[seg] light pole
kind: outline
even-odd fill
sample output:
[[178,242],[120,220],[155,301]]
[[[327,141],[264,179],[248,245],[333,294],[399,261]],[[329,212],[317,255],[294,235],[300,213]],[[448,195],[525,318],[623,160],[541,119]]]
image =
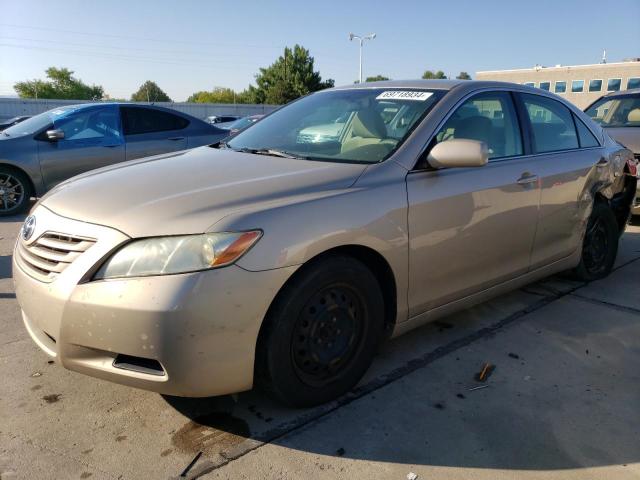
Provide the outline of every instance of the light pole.
[[374,33],[364,36],[360,36],[350,33],[349,36],[350,41],[357,39],[359,42],[359,83],[362,83],[363,79],[362,78],[362,49],[364,40],[373,40],[377,35]]

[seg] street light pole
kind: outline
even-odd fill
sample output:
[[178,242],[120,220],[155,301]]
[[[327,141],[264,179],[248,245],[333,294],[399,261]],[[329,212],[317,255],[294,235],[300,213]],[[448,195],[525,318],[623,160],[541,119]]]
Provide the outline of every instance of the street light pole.
[[349,36],[350,41],[357,39],[359,42],[359,83],[362,83],[363,80],[362,75],[362,51],[364,40],[373,40],[377,35],[374,33],[364,36],[360,36],[350,33]]

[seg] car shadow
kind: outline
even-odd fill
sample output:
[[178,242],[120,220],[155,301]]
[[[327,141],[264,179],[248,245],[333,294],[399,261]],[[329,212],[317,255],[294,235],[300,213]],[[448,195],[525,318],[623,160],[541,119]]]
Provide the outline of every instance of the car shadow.
[[0,258],[0,279],[7,279],[12,277],[12,255],[2,255]]
[[[207,459],[219,454],[224,458],[234,458],[255,448],[257,442],[267,442],[293,450],[327,456],[369,461],[452,467],[542,471],[629,464],[640,461],[640,446],[629,439],[638,418],[631,409],[622,406],[640,403],[640,390],[624,384],[639,361],[640,349],[625,347],[633,338],[633,318],[622,317],[601,322],[582,322],[579,308],[594,309],[593,305],[569,294],[559,302],[584,302],[567,307],[569,313],[561,318],[524,317],[518,325],[533,336],[522,357],[508,350],[500,353],[499,373],[486,390],[472,391],[458,379],[472,382],[473,370],[456,377],[456,365],[466,365],[463,357],[470,348],[482,349],[483,341],[492,339],[496,331],[481,324],[477,318],[486,314],[486,304],[471,308],[461,320],[455,315],[422,327],[409,334],[390,341],[378,355],[384,358],[397,351],[404,355],[408,367],[386,372],[379,361],[360,385],[339,400],[313,408],[294,410],[281,406],[257,390],[233,396],[192,399],[164,396],[165,401],[191,421],[176,434],[181,438],[173,442],[194,454],[202,451]],[[547,364],[544,355],[550,348],[572,368],[582,373],[585,386],[573,377],[562,378],[561,367]],[[609,362],[583,369],[585,362],[597,358],[584,347],[601,349],[601,344],[608,344],[618,354]],[[556,286],[568,282],[563,276],[556,276],[525,287],[526,292],[553,291]],[[592,373],[605,370],[617,373],[608,389],[595,384],[602,379],[589,377]],[[415,336],[433,339],[433,352],[415,352]],[[635,252],[640,252],[640,232],[625,233]],[[452,332],[467,327],[481,331],[462,338]],[[620,428],[619,407],[628,415],[629,429]],[[214,437],[225,440],[218,447],[210,439]],[[417,399],[407,407],[404,397]],[[441,364],[451,368],[450,372],[441,371]],[[615,416],[615,427],[606,425]],[[536,383],[530,383],[529,376],[535,376]]]

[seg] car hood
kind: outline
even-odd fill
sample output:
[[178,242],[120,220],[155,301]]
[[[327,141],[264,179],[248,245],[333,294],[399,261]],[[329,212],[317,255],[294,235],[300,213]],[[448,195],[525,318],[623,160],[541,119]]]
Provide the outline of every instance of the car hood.
[[229,150],[219,150],[206,146],[187,151],[143,159],[97,170],[74,178],[59,185],[42,199],[41,205],[62,216],[115,228],[132,237],[201,233],[209,230],[217,221],[230,214],[249,209],[253,210],[328,194],[350,187],[367,166],[359,164],[308,161],[242,153]]
[[635,154],[640,154],[640,129],[637,127],[610,127],[605,130],[610,136],[630,150]]

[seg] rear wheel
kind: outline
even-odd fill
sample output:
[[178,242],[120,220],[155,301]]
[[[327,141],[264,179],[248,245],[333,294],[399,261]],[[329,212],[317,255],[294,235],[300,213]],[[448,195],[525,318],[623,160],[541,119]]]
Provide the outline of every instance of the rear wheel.
[[300,407],[316,405],[329,401],[349,391],[360,379],[370,365],[376,349],[382,336],[384,320],[384,303],[379,284],[373,274],[360,262],[349,257],[337,256],[320,260],[305,268],[279,295],[270,311],[258,349],[257,366],[258,382],[268,391],[285,403]]
[[606,203],[599,202],[594,205],[593,210],[589,219],[583,241],[581,261],[574,273],[578,279],[586,281],[596,280],[605,277],[611,272],[617,255],[619,234],[618,224],[614,214]]
[[30,182],[26,175],[22,172],[4,167],[0,167],[0,216],[6,216],[19,214],[28,210],[30,203],[30,199],[33,194]]

